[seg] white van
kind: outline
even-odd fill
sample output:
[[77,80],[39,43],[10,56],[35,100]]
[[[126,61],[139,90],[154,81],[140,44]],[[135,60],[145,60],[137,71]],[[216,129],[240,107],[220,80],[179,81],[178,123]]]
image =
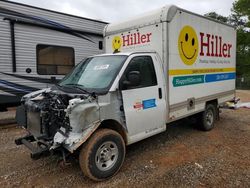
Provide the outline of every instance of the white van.
[[[175,6],[166,6],[160,9],[124,22],[109,24],[104,31],[106,54],[89,57],[77,65],[73,71],[69,74],[57,85],[25,96],[22,100],[23,105],[18,108],[17,113],[18,123],[27,129],[30,134],[25,137],[17,139],[16,143],[25,145],[31,150],[33,158],[39,158],[43,153],[59,150],[63,153],[67,152],[72,153],[79,149],[80,153],[79,161],[84,174],[94,180],[103,180],[112,176],[121,168],[125,155],[125,146],[136,142],[166,130],[167,124],[182,118],[194,115],[198,118],[199,127],[205,131],[211,130],[218,115],[218,109],[219,105],[234,98],[235,92],[235,67],[236,33],[233,27],[204,17],[179,8]],[[31,142],[37,143],[36,147]]]

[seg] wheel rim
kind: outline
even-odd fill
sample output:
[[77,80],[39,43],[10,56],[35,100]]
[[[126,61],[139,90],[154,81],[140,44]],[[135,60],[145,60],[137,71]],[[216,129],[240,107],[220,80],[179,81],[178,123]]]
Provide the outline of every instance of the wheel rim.
[[108,141],[103,143],[102,144],[98,149],[95,158],[95,162],[98,169],[102,171],[106,171],[112,168],[115,164],[118,158],[118,153],[119,155],[117,144],[111,141]]
[[206,124],[210,126],[212,126],[214,119],[214,115],[212,111],[213,110],[208,110],[206,114]]

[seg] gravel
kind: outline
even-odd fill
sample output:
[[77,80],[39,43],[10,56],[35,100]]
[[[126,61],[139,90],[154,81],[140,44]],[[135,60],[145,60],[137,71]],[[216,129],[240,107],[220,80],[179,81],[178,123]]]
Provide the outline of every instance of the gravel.
[[[69,159],[69,165],[61,166],[58,157],[53,156],[34,161],[29,156],[29,151],[23,146],[15,146],[14,139],[24,135],[25,131],[17,127],[7,128],[0,128],[0,187],[92,187],[96,188],[103,187],[250,187],[250,109],[240,109],[238,110],[223,110],[221,114],[220,119],[213,130],[209,132],[201,132],[195,128],[195,122],[186,119],[173,124],[169,125],[167,131],[127,147],[126,158],[122,168],[117,175],[106,181],[96,183],[83,176],[78,163],[77,156],[74,156]],[[250,91],[240,91],[236,94],[245,102],[250,102]]]

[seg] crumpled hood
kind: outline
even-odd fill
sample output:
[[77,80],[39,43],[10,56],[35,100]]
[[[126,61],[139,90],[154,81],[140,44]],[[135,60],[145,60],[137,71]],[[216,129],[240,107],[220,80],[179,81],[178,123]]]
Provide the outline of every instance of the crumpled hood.
[[66,129],[62,128],[55,134],[54,139],[54,144],[51,148],[55,148],[58,146],[63,143],[66,148],[71,152],[76,149],[79,145],[85,141],[86,135],[90,134],[92,132],[98,127],[100,120],[100,109],[98,104],[97,99],[90,96],[86,99],[75,98],[70,100],[69,99],[69,104],[66,110],[65,109],[66,114],[69,118],[70,125],[71,129],[67,134]]
[[23,96],[21,100],[21,101],[25,101],[31,98],[35,97],[44,92],[51,92],[51,88],[47,88],[43,89],[29,93]]
[[99,120],[100,115],[99,114],[99,106],[96,99],[94,99],[91,97],[87,98],[89,99],[85,99],[75,98],[70,100],[69,103],[69,104],[66,110],[66,114],[69,118],[70,122],[70,126],[72,127],[72,132],[82,132],[86,127],[87,126],[94,122]]

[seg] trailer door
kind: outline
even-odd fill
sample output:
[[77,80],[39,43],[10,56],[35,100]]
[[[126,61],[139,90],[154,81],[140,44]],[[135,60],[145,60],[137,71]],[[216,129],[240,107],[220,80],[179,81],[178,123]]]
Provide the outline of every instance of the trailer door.
[[[155,54],[145,55],[138,55],[132,57],[121,79],[120,84],[122,92],[123,101],[123,105],[125,113],[126,124],[128,129],[129,137],[129,143],[135,142],[165,130],[166,114],[166,106],[163,71],[161,66],[157,59]],[[129,82],[134,81],[139,82],[134,84]],[[139,77],[139,81],[135,80]]]

